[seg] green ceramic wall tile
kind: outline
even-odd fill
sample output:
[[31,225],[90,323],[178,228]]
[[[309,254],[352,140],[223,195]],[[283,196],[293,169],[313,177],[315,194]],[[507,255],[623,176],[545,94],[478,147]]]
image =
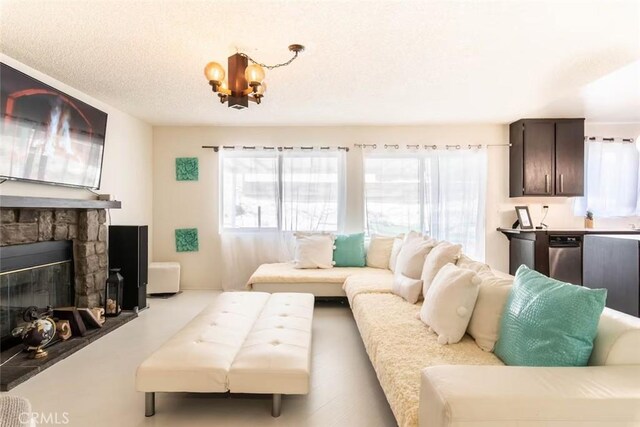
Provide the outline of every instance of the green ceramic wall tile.
[[198,159],[197,157],[181,157],[176,159],[176,181],[197,181],[199,176]]
[[198,233],[197,228],[187,228],[183,229],[175,229],[176,251],[179,252],[193,252],[199,250],[198,237]]

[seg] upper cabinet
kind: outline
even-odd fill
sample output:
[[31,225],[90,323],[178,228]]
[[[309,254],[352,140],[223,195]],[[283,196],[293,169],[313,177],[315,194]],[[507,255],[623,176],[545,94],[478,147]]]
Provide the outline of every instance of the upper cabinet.
[[564,197],[583,196],[584,190],[584,119],[523,119],[510,124],[510,197],[533,196],[559,196]]

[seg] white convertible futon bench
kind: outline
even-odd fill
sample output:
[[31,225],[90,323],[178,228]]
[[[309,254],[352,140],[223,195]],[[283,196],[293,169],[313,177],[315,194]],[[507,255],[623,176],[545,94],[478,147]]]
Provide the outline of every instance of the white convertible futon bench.
[[155,392],[249,393],[273,395],[272,416],[280,416],[282,394],[307,394],[309,390],[311,333],[314,302],[314,295],[301,293],[225,292],[216,297],[214,301],[139,366],[136,375],[136,389],[145,393],[145,416],[152,416],[155,412]]

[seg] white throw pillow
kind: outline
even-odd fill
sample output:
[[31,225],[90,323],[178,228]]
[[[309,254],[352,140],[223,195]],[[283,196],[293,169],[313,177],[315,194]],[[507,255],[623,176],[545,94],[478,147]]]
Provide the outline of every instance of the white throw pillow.
[[403,239],[399,237],[396,237],[393,242],[392,248],[389,260],[389,269],[393,272],[395,273],[398,255],[402,247],[403,241]]
[[438,344],[451,344],[459,342],[464,335],[472,315],[478,294],[481,280],[473,271],[459,268],[450,263],[440,269],[429,289],[420,312],[420,319],[438,335]]
[[422,289],[422,281],[410,278],[405,276],[398,272],[394,275],[394,279],[392,289],[393,293],[403,298],[410,303],[415,304],[418,300],[420,296]]
[[396,276],[399,273],[409,278],[417,280],[421,279],[422,270],[425,262],[425,258],[430,251],[436,246],[436,241],[427,237],[424,237],[420,234],[412,231],[408,234],[403,243],[397,258],[395,269]]
[[425,260],[421,276],[423,283],[423,295],[426,297],[429,288],[432,282],[442,267],[449,263],[455,264],[461,254],[461,245],[449,243],[450,242],[442,241],[430,251]]
[[467,331],[475,340],[478,346],[485,351],[493,351],[499,336],[500,325],[503,312],[511,290],[513,282],[513,278],[501,278],[491,274],[481,274],[482,281],[479,288],[479,292],[475,307],[468,326]]
[[328,234],[318,234],[296,233],[295,238],[296,242],[295,249],[294,267],[299,269],[332,268],[334,263],[333,259],[333,255],[335,236]]
[[491,268],[486,264],[472,259],[465,254],[461,254],[461,255],[457,262],[456,261],[456,266],[467,269],[471,270],[479,274],[482,273],[486,273],[491,272]]
[[390,263],[390,259],[395,237],[391,237],[378,235],[373,235],[370,241],[366,257],[366,265],[370,267],[388,269]]

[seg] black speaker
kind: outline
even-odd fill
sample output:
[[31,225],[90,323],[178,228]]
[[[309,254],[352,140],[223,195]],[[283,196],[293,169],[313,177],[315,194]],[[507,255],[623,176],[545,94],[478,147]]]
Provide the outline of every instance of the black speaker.
[[109,268],[121,268],[120,274],[124,277],[122,309],[138,311],[147,307],[146,299],[148,278],[148,225],[130,226],[112,225],[109,229]]

